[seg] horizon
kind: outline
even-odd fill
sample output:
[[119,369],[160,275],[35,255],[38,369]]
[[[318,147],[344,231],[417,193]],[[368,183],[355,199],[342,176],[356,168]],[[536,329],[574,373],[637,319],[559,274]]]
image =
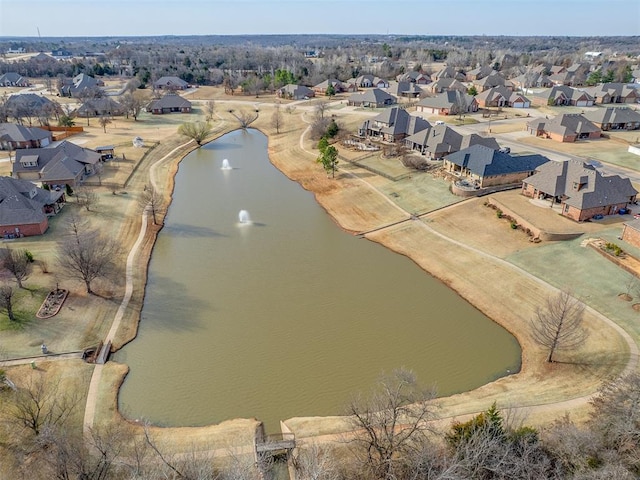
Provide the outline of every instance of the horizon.
[[[592,13],[602,10],[602,2],[598,0],[540,0],[534,5],[508,0],[449,0],[445,2],[434,0],[399,0],[392,3],[380,0],[234,0],[184,0],[178,5],[168,0],[113,0],[107,4],[86,0],[34,0],[29,3],[0,1],[0,38],[78,38],[188,36],[318,35],[345,35],[440,36],[573,37],[631,37],[640,35],[640,3],[623,0],[607,0],[608,12],[624,12],[610,21],[602,21],[602,17]],[[27,21],[15,21],[16,17]]]

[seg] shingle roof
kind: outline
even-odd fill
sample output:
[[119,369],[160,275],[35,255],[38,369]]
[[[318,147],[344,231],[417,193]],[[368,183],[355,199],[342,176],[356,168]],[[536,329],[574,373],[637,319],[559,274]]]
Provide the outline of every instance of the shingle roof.
[[0,85],[7,83],[14,85],[22,84],[24,83],[28,83],[27,79],[21,75],[15,72],[7,72],[7,73],[0,75]]
[[176,76],[163,76],[153,83],[155,87],[161,87],[174,86],[178,88],[186,88],[188,85],[188,83]]
[[191,102],[176,94],[171,93],[165,95],[159,99],[150,102],[147,107],[148,110],[162,109],[189,108],[192,106]]
[[0,141],[2,140],[18,142],[22,142],[36,140],[40,140],[51,137],[51,133],[43,129],[35,127],[28,127],[21,125],[10,123],[2,123],[0,126]]
[[417,105],[432,108],[450,108],[453,106],[458,105],[462,98],[467,106],[473,102],[474,97],[456,90],[451,91],[446,91],[439,94],[434,97],[426,97],[418,102]]
[[373,122],[377,122],[385,125],[381,129],[382,132],[393,135],[403,134],[412,135],[418,132],[429,128],[431,125],[428,121],[423,119],[420,117],[412,116],[405,110],[399,107],[394,107],[385,111],[373,118]]
[[47,105],[56,106],[53,102],[44,96],[30,93],[18,94],[9,96],[5,104],[6,108],[10,110],[18,108],[32,108],[34,109],[43,108]]
[[629,108],[615,108],[612,107],[608,108],[599,108],[598,110],[586,112],[583,116],[587,119],[592,122],[603,124],[611,123],[609,124],[631,123],[640,122],[640,113],[637,112]]
[[629,202],[631,198],[638,193],[632,185],[629,179],[615,175],[604,176],[592,166],[573,160],[569,160],[562,162],[549,162],[540,166],[535,174],[524,180],[528,184],[543,192],[556,197],[565,197],[564,202],[579,209],[584,209]]
[[421,131],[411,136],[407,137],[406,141],[425,147],[425,151],[433,153],[441,153],[454,152],[460,149],[462,139],[462,135],[445,125],[432,125],[429,129]]
[[564,136],[585,134],[602,131],[600,129],[581,114],[562,114],[548,120],[543,121],[535,119],[526,124],[532,128],[558,134]]
[[[23,224],[28,224],[41,223],[46,217],[43,211],[43,206],[54,203],[62,194],[62,192],[51,192],[36,187],[33,183],[9,177],[0,177],[0,228],[5,227]],[[31,198],[31,194],[35,189],[35,195]]]
[[464,168],[481,177],[485,177],[511,173],[526,172],[532,172],[541,165],[550,160],[542,155],[513,156],[498,151],[483,145],[477,144],[448,155],[445,159]]
[[[52,182],[69,180],[77,177],[87,164],[94,165],[99,162],[101,158],[100,154],[92,150],[80,147],[68,141],[64,141],[54,147],[20,150],[16,152],[16,160],[13,164],[13,173],[18,174],[22,172],[38,172],[40,176],[40,180],[47,182]],[[37,166],[33,167],[29,167],[23,166],[23,162],[32,161],[37,159]]]
[[362,103],[366,102],[379,104],[387,101],[391,101],[392,103],[396,103],[397,101],[396,97],[378,88],[374,88],[361,93],[355,93],[350,96],[348,100],[351,102]]

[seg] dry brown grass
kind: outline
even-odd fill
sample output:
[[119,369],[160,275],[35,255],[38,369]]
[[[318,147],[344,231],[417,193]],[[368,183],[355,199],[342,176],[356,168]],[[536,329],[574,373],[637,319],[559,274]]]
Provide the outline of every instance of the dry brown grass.
[[[520,248],[534,248],[519,237],[505,235],[506,224],[489,220],[481,205],[469,210],[454,206],[449,215],[409,222],[371,234],[369,238],[413,259],[423,268],[456,290],[464,298],[513,333],[523,347],[522,371],[469,392],[440,400],[442,416],[457,416],[486,409],[495,400],[499,406],[552,404],[535,410],[531,422],[543,423],[569,409],[584,415],[585,405],[583,399],[569,404],[555,403],[592,393],[603,379],[620,371],[627,358],[628,347],[618,334],[591,314],[586,318],[592,335],[584,347],[564,359],[572,362],[549,365],[544,362],[544,353],[533,344],[529,335],[528,319],[551,292],[548,287],[507,265],[479,252],[453,243],[435,233],[433,229],[485,252],[502,257]],[[286,114],[283,132],[276,135],[270,124],[273,98],[231,98],[214,124],[218,135],[238,126],[227,112],[228,108],[250,108],[260,101],[260,118],[252,125],[269,135],[269,159],[285,174],[315,194],[319,202],[345,230],[361,232],[405,218],[406,214],[381,192],[394,190],[391,181],[356,168],[340,172],[335,179],[329,179],[315,161],[314,142],[307,137],[301,142],[312,108],[299,106],[292,115]],[[149,181],[149,167],[185,140],[176,135],[176,129],[183,116],[148,116],[138,122],[118,120],[105,134],[99,127],[91,127],[85,137],[87,146],[115,143],[139,134],[146,139],[163,141],[138,166],[127,185],[127,194],[113,196],[105,187],[102,191],[103,201],[98,212],[86,215],[97,225],[121,239],[124,249],[128,250],[136,239],[140,225],[140,208],[134,198]],[[232,442],[248,442],[256,423],[252,420],[241,420],[203,428],[153,429],[175,447],[189,448],[195,442],[207,449],[224,449]],[[72,319],[88,319],[84,328],[88,337],[102,338],[115,313],[123,286],[115,284],[102,287],[110,290],[113,300],[76,297]],[[114,344],[120,345],[134,338],[143,297],[147,263],[156,231],[151,229],[136,262],[133,296]],[[109,363],[104,367],[96,418],[98,422],[123,421],[117,410],[117,390],[126,372],[126,366]],[[286,423],[300,436],[333,434],[345,428],[344,418],[293,418]],[[189,146],[164,160],[157,171],[165,196],[169,199],[177,162],[193,146]],[[27,243],[43,257],[52,254],[59,233],[55,224],[51,234]],[[337,108],[328,110],[346,127],[354,128],[372,112],[355,112]],[[215,90],[198,89],[201,98],[229,98]],[[86,369],[73,363],[60,362],[69,375]],[[47,275],[32,277],[34,284],[50,284]],[[187,119],[201,118],[201,113],[196,113]],[[32,343],[39,337],[32,332]]]

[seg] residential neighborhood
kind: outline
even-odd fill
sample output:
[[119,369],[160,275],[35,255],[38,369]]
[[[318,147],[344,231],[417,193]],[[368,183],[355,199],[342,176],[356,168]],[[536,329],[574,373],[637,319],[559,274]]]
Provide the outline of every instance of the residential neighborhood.
[[[307,34],[190,34],[80,36],[72,21],[64,37],[53,37],[42,22],[35,36],[0,37],[0,265],[0,456],[1,478],[184,478],[319,479],[534,478],[560,480],[637,477],[640,451],[633,399],[638,397],[640,282],[640,49],[637,36],[571,36],[568,27],[587,21],[579,12],[594,10],[590,2],[569,19],[557,5],[545,15],[568,31],[564,35],[502,36],[502,28],[523,28],[538,8],[492,11],[497,34],[446,35],[385,33]],[[322,13],[372,30],[371,10],[391,24],[393,7],[415,24],[425,6],[359,4],[356,16],[346,3],[308,13],[317,22]],[[30,423],[21,418],[19,405],[41,404],[37,392],[51,393],[64,414]],[[463,13],[479,28],[488,28],[481,5]],[[244,12],[248,29],[254,15],[270,26],[261,3]],[[430,22],[464,24],[436,14],[443,5],[432,4]],[[146,10],[151,29],[164,4]],[[97,14],[86,27],[98,32],[104,20]],[[220,6],[217,29],[231,24]],[[186,6],[173,9],[177,26]],[[196,17],[183,24],[196,31]],[[437,385],[438,396],[422,386]]]

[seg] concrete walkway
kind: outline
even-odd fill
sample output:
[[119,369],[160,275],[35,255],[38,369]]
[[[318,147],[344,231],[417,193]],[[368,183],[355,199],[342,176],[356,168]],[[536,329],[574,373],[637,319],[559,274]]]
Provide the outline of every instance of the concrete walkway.
[[[130,301],[133,291],[133,278],[134,260],[146,235],[148,219],[148,212],[146,207],[142,213],[141,224],[141,228],[137,239],[128,255],[126,263],[125,282],[125,294],[115,316],[110,329],[104,341],[104,345],[112,342],[120,326],[122,319]],[[98,391],[100,384],[102,372],[104,365],[99,364],[95,366],[89,387],[85,409],[85,413],[83,423],[83,431],[87,434],[89,429],[93,427],[98,396]],[[154,163],[150,168],[151,181],[154,188],[157,188],[157,183],[155,177],[156,166],[174,154],[174,153],[188,145],[192,140],[178,146],[159,160]]]
[[[555,294],[561,290],[522,268],[501,258],[456,240],[439,232],[423,221],[422,217],[428,217],[427,213],[419,219],[420,225],[434,235],[452,244],[468,250],[482,257],[508,268],[548,289]],[[640,360],[640,349],[630,334],[616,323],[591,307],[581,302],[587,311],[615,330],[625,341],[629,349],[629,359],[621,375],[629,374],[637,370]],[[591,394],[562,401],[540,404],[512,406],[513,410],[525,409],[529,411],[537,409],[546,409],[553,407],[564,409],[574,408],[584,405],[592,398]],[[386,195],[369,182],[353,173],[342,170],[343,173],[348,173],[356,178],[378,194],[383,196],[388,202],[411,218],[411,214],[395,203]],[[303,133],[300,140],[300,146],[303,151],[312,155],[314,154],[303,147],[303,138],[310,128],[309,126]],[[333,435],[328,435],[327,439],[336,437]],[[476,414],[481,412],[467,412],[471,414]],[[303,115],[303,120],[308,123]]]

